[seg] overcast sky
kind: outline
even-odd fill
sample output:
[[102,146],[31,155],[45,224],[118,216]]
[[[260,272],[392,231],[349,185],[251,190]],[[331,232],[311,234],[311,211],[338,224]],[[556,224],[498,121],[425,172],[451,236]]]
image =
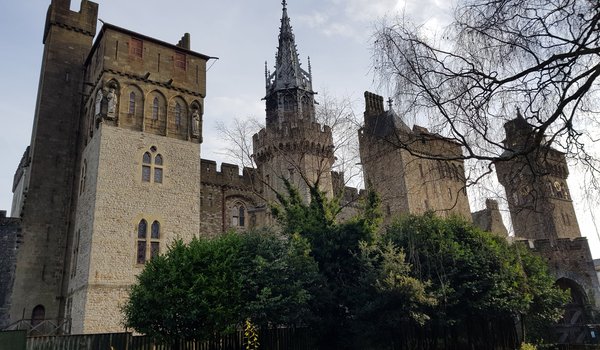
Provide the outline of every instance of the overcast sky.
[[[216,57],[220,60],[210,62],[207,74],[207,95],[205,100],[203,158],[222,161],[226,158],[220,153],[224,145],[215,128],[217,122],[252,116],[264,120],[264,62],[272,70],[277,44],[277,37],[281,14],[281,0],[230,0],[226,1],[180,0],[166,2],[162,0],[99,0],[99,18],[106,22],[132,30],[167,42],[176,43],[185,32],[191,33],[191,50]],[[307,55],[311,58],[313,77],[313,88],[318,92],[340,97],[348,96],[355,101],[356,113],[363,113],[362,93],[367,89],[387,97],[387,92],[379,89],[371,70],[370,38],[376,23],[384,16],[392,16],[401,12],[412,18],[414,23],[426,23],[431,29],[447,23],[451,2],[444,0],[288,0],[288,9],[303,67],[307,68]],[[46,11],[51,0],[0,1],[0,131],[0,210],[11,210],[13,175],[24,149],[29,144],[43,47],[42,37]],[[600,258],[600,244],[589,214],[577,205],[577,185],[570,182],[581,228],[593,244],[593,255]],[[72,9],[79,11],[79,1],[72,0]]]

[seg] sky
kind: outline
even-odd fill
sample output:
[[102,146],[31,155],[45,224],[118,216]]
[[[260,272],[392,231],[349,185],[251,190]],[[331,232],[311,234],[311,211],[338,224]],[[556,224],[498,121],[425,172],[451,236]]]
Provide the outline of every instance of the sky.
[[[205,101],[202,157],[219,161],[228,161],[223,153],[225,145],[216,128],[218,122],[228,123],[235,118],[256,117],[263,121],[265,84],[264,78],[265,60],[273,71],[281,13],[281,2],[277,0],[229,0],[225,1],[203,0],[99,0],[99,18],[103,21],[174,44],[187,32],[191,34],[191,50],[220,58],[209,62],[207,76],[207,95]],[[348,97],[354,102],[355,112],[361,114],[364,108],[362,95],[366,89],[388,98],[388,94],[374,78],[372,69],[371,42],[374,29],[384,16],[394,16],[400,14],[435,30],[448,22],[452,3],[445,0],[288,0],[288,9],[301,61],[306,70],[308,56],[310,56],[313,76],[313,87],[321,96]],[[6,210],[10,213],[13,175],[21,157],[30,140],[43,47],[42,38],[45,16],[50,0],[32,0],[12,1],[0,1],[0,166],[0,210]],[[582,232],[589,237],[594,258],[600,258],[600,243],[588,209],[578,204],[579,187],[570,180],[570,186]],[[78,0],[72,0],[71,9],[78,12],[80,4]],[[472,211],[482,209],[472,202]]]

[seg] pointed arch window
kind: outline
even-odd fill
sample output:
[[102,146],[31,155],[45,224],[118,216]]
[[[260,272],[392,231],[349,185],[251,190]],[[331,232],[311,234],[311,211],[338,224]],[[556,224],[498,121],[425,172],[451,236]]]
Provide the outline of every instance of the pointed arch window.
[[142,219],[138,224],[137,237],[137,256],[136,260],[138,264],[143,264],[146,260],[146,255],[147,233],[147,224],[146,220]]
[[129,107],[128,112],[130,115],[134,115],[135,114],[136,102],[135,104],[136,96],[135,92],[131,91],[129,95]]
[[146,182],[163,183],[163,172],[164,160],[162,154],[157,153],[157,149],[155,146],[151,146],[150,151],[145,152],[143,156],[142,163],[142,182]]
[[151,259],[159,255],[160,251],[160,224],[158,221],[154,221],[151,227],[151,231],[150,250],[150,257]]
[[161,225],[159,221],[153,221],[150,227],[150,236],[148,236],[148,223],[144,218],[138,223],[137,234],[137,249],[136,264],[144,264],[148,259],[152,259],[160,254]]
[[155,97],[153,101],[152,108],[152,119],[154,120],[158,120],[159,114],[159,101],[158,97]]
[[245,225],[245,208],[243,204],[239,203],[233,207],[231,211],[232,217],[231,225],[234,227],[244,227]]

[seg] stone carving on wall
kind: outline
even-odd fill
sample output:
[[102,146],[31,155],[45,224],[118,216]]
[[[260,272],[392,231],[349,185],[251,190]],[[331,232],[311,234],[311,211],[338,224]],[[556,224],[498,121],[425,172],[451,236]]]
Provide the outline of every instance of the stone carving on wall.
[[107,113],[106,115],[108,119],[115,119],[116,115],[117,96],[116,95],[114,86],[109,86],[108,90],[106,94],[107,104]]
[[103,97],[103,93],[102,89],[98,89],[95,100],[95,110],[94,115],[97,116],[101,114],[102,101],[104,96]]
[[200,115],[199,111],[197,107],[194,107],[191,119],[192,119],[192,137],[197,138],[199,138],[200,134]]

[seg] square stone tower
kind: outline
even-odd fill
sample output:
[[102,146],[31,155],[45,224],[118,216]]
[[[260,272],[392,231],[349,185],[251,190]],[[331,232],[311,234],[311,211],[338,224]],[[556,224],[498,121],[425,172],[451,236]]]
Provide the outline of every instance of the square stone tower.
[[451,140],[430,132],[426,129],[415,125],[411,130],[391,108],[385,111],[383,97],[365,91],[364,125],[359,131],[360,157],[364,172],[366,186],[376,191],[381,196],[383,213],[387,223],[396,215],[409,213],[420,214],[429,210],[434,211],[439,215],[457,214],[469,220],[471,216],[469,204],[467,197],[461,146]]
[[27,158],[22,164],[27,164],[27,171],[16,180],[15,188],[19,190],[14,207],[22,218],[22,241],[19,246],[13,290],[11,297],[10,318],[11,322],[23,319],[60,319],[63,311],[65,298],[63,291],[65,275],[65,253],[70,241],[72,205],[76,183],[77,137],[80,126],[81,94],[84,83],[84,63],[91,48],[96,29],[98,5],[92,2],[83,0],[79,12],[70,11],[70,0],[52,0],[48,10],[43,38],[44,49],[38,95],[31,142]]

